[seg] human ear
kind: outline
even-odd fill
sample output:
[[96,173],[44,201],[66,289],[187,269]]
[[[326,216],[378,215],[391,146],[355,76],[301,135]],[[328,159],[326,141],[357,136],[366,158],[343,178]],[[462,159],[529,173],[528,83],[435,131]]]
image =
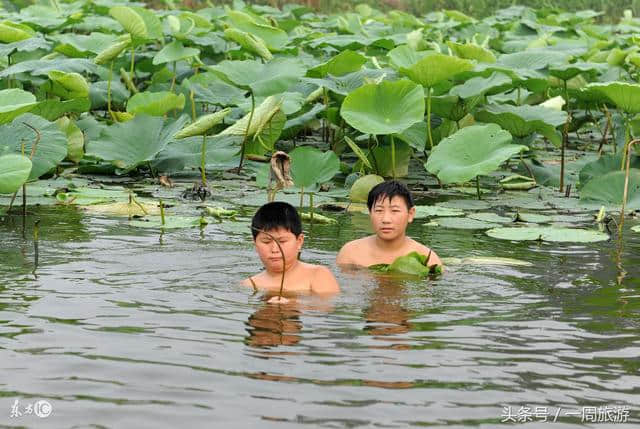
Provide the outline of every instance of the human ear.
[[304,234],[301,233],[297,238],[296,236],[296,240],[298,247],[298,251],[299,253],[302,249],[302,248],[304,241]]
[[416,209],[414,205],[413,207],[412,206],[408,211],[408,221],[410,224],[413,220],[415,216]]

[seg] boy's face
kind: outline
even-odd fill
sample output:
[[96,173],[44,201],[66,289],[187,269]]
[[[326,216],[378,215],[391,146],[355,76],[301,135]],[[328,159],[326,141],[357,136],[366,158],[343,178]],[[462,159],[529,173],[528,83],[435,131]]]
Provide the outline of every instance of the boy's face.
[[384,195],[375,202],[370,211],[370,217],[372,226],[377,236],[381,239],[387,241],[392,241],[404,236],[408,224],[413,221],[415,213],[415,207],[409,209],[403,197],[399,196],[395,196],[391,199]]
[[276,239],[282,248],[285,258],[285,265],[286,269],[290,268],[297,260],[299,252],[300,252],[304,241],[303,233],[296,237],[291,231],[284,228],[279,228],[267,231],[269,234],[260,231],[255,238],[255,244],[256,250],[266,270],[270,272],[282,272],[283,268],[282,261],[282,255],[274,238]]

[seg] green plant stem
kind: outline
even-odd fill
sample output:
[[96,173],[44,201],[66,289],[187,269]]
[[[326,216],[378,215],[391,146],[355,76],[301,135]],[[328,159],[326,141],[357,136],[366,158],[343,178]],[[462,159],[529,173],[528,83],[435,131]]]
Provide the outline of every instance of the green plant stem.
[[108,112],[112,120],[115,122],[117,121],[114,114],[111,109],[111,88],[113,72],[114,61],[111,61],[110,64],[108,79],[107,90],[107,106]]
[[625,154],[626,162],[625,180],[621,210],[620,219],[618,225],[619,236],[620,240],[622,239],[623,231],[625,209],[626,203],[628,196],[628,190],[630,170],[630,152],[633,145],[640,143],[640,139],[634,139],[627,145]]
[[568,137],[568,128],[571,121],[571,115],[572,114],[568,113],[567,120],[564,125],[563,130],[561,145],[561,162],[560,177],[559,192],[563,192],[564,190],[565,163],[565,150]]
[[303,201],[304,191],[304,187],[301,187],[300,192],[300,202],[299,206],[301,210],[303,207]]
[[476,188],[478,200],[481,200],[481,193],[480,188],[479,175],[477,175],[476,178]]
[[34,226],[33,232],[34,246],[34,268],[32,272],[35,276],[35,273],[39,263],[39,227],[40,219],[39,219],[35,221]]
[[173,64],[173,75],[171,84],[170,88],[170,92],[173,93],[174,91],[175,84],[176,80],[176,61],[174,61]]
[[203,186],[207,186],[206,172],[205,168],[206,150],[206,132],[203,136],[201,155],[201,172],[202,182]]
[[252,229],[256,231],[261,232],[270,237],[276,244],[281,254],[283,267],[279,292],[278,294],[279,298],[282,298],[283,289],[284,285],[284,281],[286,268],[286,264],[284,252],[279,242],[273,235],[262,229],[251,226]]
[[135,57],[135,47],[132,43],[131,50],[131,56],[130,73],[130,77],[133,82],[134,77]]
[[160,198],[159,203],[160,212],[161,220],[161,225],[164,226],[165,226],[165,218],[164,205],[162,200]]
[[392,171],[392,175],[393,179],[396,179],[396,158],[395,147],[395,143],[393,135],[390,135],[391,141],[391,153]]
[[628,119],[626,115],[625,116],[625,143],[623,149],[622,160],[620,169],[623,170],[626,162],[626,159],[628,155],[628,149],[630,142],[631,144],[631,139],[630,130],[631,126]]
[[433,149],[433,142],[431,124],[431,96],[432,88],[430,87],[428,88],[427,103],[427,124],[428,138],[430,149]]
[[238,175],[240,172],[242,167],[246,145],[248,138],[249,132],[253,118],[255,107],[255,99],[254,94],[252,89],[249,89],[252,104],[251,106],[251,110],[247,126],[242,144],[240,160],[238,168]]
[[314,207],[313,198],[314,194],[312,191],[309,195],[310,201],[310,223],[313,224],[314,216]]

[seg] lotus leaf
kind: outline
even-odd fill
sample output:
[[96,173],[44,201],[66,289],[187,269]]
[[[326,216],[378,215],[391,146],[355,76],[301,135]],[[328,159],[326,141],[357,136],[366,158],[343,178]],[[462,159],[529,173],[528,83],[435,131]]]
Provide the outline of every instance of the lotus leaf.
[[251,88],[256,96],[266,96],[283,93],[307,72],[300,60],[288,58],[275,58],[264,64],[258,61],[251,60],[241,61],[231,61],[225,60],[210,68],[213,72],[226,79],[235,85],[245,88]]
[[401,132],[423,119],[425,110],[423,88],[406,79],[394,82],[382,82],[378,84],[367,84],[350,93],[345,99],[341,108],[341,114],[347,123],[359,131],[366,134],[391,134]]
[[[595,202],[614,206],[618,206],[622,204],[625,178],[625,171],[613,171],[600,176],[595,177],[588,181],[580,190],[580,200],[583,202]],[[628,199],[626,205],[629,209],[640,209],[640,169],[630,169],[628,195]]]
[[406,143],[411,147],[416,150],[421,152],[424,151],[427,137],[427,126],[426,122],[421,121],[414,124],[405,130],[400,133],[393,135],[398,139]]
[[401,67],[399,71],[415,82],[427,88],[431,88],[442,82],[452,78],[459,73],[471,70],[474,67],[471,61],[451,56],[435,53],[426,56],[410,67]]
[[366,203],[367,201],[369,191],[375,186],[380,183],[384,182],[384,178],[380,176],[372,174],[370,174],[362,177],[355,181],[351,188],[349,196],[351,202],[356,203]]
[[453,53],[459,57],[485,63],[496,63],[496,56],[489,50],[479,45],[471,43],[462,44],[450,41],[448,41],[447,44]]
[[268,49],[277,51],[282,49],[288,42],[288,35],[284,30],[268,25],[257,23],[251,15],[239,11],[229,10],[227,14],[234,26],[242,31],[258,37],[265,42]]
[[224,31],[225,37],[239,44],[244,49],[261,57],[266,61],[272,60],[273,56],[262,39],[252,34],[233,28],[229,28]]
[[0,44],[0,57],[3,57],[11,55],[15,52],[32,52],[40,49],[42,50],[49,51],[51,48],[51,43],[47,41],[41,37],[32,37],[32,38],[16,42],[4,44]]
[[433,53],[433,51],[417,51],[406,45],[401,45],[389,51],[388,54],[390,65],[397,70],[404,68],[409,68],[426,56]]
[[550,66],[563,64],[566,62],[568,55],[567,53],[560,52],[544,49],[538,50],[529,50],[508,54],[501,55],[497,60],[496,65],[507,67],[511,69],[532,70],[537,70],[544,69]]
[[528,213],[516,212],[514,216],[514,221],[517,222],[540,223],[548,223],[554,220],[551,216],[537,214],[533,213]]
[[[197,168],[201,166],[202,146],[202,137],[189,137],[170,143],[158,154],[153,163],[153,167],[159,171],[168,172],[177,172],[181,171],[185,168]],[[205,154],[205,168],[209,169],[216,168],[230,168],[232,163],[237,165],[238,154],[240,145],[243,139],[243,136],[207,136],[207,142]]]
[[[374,162],[378,174],[387,177],[403,177],[408,175],[409,162],[412,154],[412,151],[408,144],[403,141],[395,141],[394,148],[390,145],[379,146],[372,149],[370,160]],[[395,156],[395,166],[393,162]]]
[[361,69],[362,65],[367,61],[367,58],[356,52],[349,50],[344,50],[327,61],[308,70],[307,76],[312,77],[326,77],[327,75],[338,76],[342,76],[346,74],[355,72]]
[[[584,166],[580,171],[579,176],[580,185],[583,186],[592,179],[610,172],[619,171],[622,161],[622,154],[605,154],[596,160],[586,164]],[[640,157],[632,156],[630,162],[630,167],[636,169],[640,168]]]
[[17,154],[9,154],[0,156],[0,194],[12,194],[18,191],[22,185],[26,182],[29,177],[31,171],[32,165],[31,161],[25,156]]
[[176,40],[168,44],[153,57],[152,63],[156,65],[183,60],[197,56],[200,54],[200,50],[195,48],[185,47],[181,42]]
[[332,151],[323,152],[315,148],[307,146],[297,148],[290,152],[291,162],[291,175],[297,187],[302,187],[307,188],[317,184],[322,184],[332,179],[334,175],[340,171],[340,162],[336,154]]
[[56,122],[60,130],[66,134],[68,143],[67,150],[67,158],[76,164],[84,157],[84,135],[81,129],[77,126],[75,122],[66,117],[61,117]]
[[5,21],[0,23],[0,42],[5,43],[11,43],[20,41],[28,39],[34,36],[35,31],[28,26],[23,24],[17,24],[9,21]]
[[441,258],[445,265],[463,265],[472,266],[479,265],[483,266],[487,265],[508,266],[534,266],[532,263],[512,258],[494,257],[468,257],[466,258]]
[[496,123],[516,137],[525,137],[537,131],[546,137],[558,147],[561,143],[561,137],[556,131],[556,127],[562,125],[566,122],[567,116],[566,112],[539,106],[530,106],[528,105],[516,106],[506,104],[502,105],[490,105],[479,111],[476,115],[476,119],[480,121]]
[[591,230],[568,228],[546,227],[505,227],[491,229],[485,232],[491,237],[505,240],[520,241],[539,241],[562,242],[572,242],[587,243],[605,241],[609,239],[608,235],[599,231]]
[[487,229],[499,227],[500,225],[495,223],[491,223],[491,222],[464,217],[441,217],[436,220],[436,222],[439,227],[455,229]]
[[37,104],[35,96],[29,92],[15,88],[13,89],[6,89],[0,90],[0,124],[6,123],[11,121],[18,116],[33,109]]
[[104,49],[98,53],[94,60],[94,64],[104,64],[109,62],[113,60],[128,47],[131,43],[131,36],[127,35],[126,36],[122,36],[116,41],[112,43]]
[[478,213],[474,213],[467,215],[467,218],[485,222],[496,223],[500,224],[505,223],[509,223],[513,222],[513,218],[504,216],[501,216],[494,213],[488,212],[480,212]]
[[484,125],[475,125],[464,128],[443,140],[434,148],[425,165],[426,169],[433,174],[436,174],[443,183],[458,183],[468,181],[479,175],[485,175],[495,170],[505,161],[514,155],[528,149],[525,145],[511,145],[511,135],[496,124],[488,124]]
[[309,221],[313,220],[313,223],[329,225],[333,225],[338,223],[338,221],[332,218],[316,213],[310,214],[312,213],[306,213],[302,212],[304,213],[300,213],[300,216],[303,221]]
[[274,150],[274,146],[281,134],[285,123],[286,123],[286,115],[280,110],[278,110],[267,123],[262,126],[252,138],[246,142],[245,153],[261,155]]
[[440,206],[427,206],[422,205],[418,206],[415,206],[415,214],[414,218],[418,219],[434,217],[443,217],[464,216],[464,212],[462,210],[454,209],[449,208]]
[[344,138],[346,142],[351,149],[357,156],[362,163],[369,169],[373,169],[373,167],[370,162],[369,160],[360,147],[347,136],[344,137]]
[[41,75],[47,75],[50,71],[55,70],[66,72],[87,73],[97,74],[98,68],[94,63],[86,59],[76,58],[56,58],[51,60],[46,59],[36,60],[31,60],[23,61],[6,68],[0,72],[0,78],[4,78],[19,73],[29,73],[34,76]]
[[640,84],[621,82],[609,82],[607,83],[595,83],[589,84],[588,89],[593,90],[601,94],[615,104],[620,109],[629,114],[635,114],[640,113]]
[[26,113],[16,118],[12,123],[0,126],[0,155],[11,153],[22,153],[21,144],[25,143],[25,154],[30,154],[33,143],[37,137],[33,130],[24,124],[28,124],[39,131],[40,137],[32,162],[32,167],[29,180],[36,179],[55,168],[67,155],[67,147],[68,143],[66,135],[60,131],[56,123],[50,122],[43,118],[30,113]]
[[427,266],[427,260],[428,256],[418,253],[414,251],[404,256],[396,258],[392,264],[379,264],[371,266],[369,268],[379,272],[390,273],[398,273],[416,276],[426,276],[434,272],[440,272],[441,268],[438,266]]
[[560,65],[555,65],[549,68],[549,74],[562,80],[566,81],[582,73],[589,72],[599,71],[604,69],[603,65],[595,63],[583,62],[577,62],[572,64]]
[[113,125],[105,129],[97,140],[88,142],[86,146],[86,154],[112,163],[118,168],[125,171],[129,171],[144,162],[150,161],[170,142],[177,131],[181,129],[187,120],[186,116],[181,117],[173,123],[165,126],[162,118],[143,115],[136,115],[133,119],[127,122]]
[[460,199],[458,200],[450,200],[442,202],[436,203],[436,206],[448,208],[452,209],[465,210],[485,210],[490,208],[491,204],[485,201],[481,200]]
[[206,134],[212,127],[220,123],[230,111],[228,107],[217,112],[202,116],[195,121],[178,132],[175,136],[176,139],[181,139],[187,137],[202,135]]
[[[129,192],[122,187],[106,188],[108,189],[86,187],[82,187],[70,188],[67,192],[56,191],[55,195],[58,202],[65,204],[72,204],[80,206],[86,206],[99,204],[105,206],[92,210],[96,212],[120,215],[137,215],[141,216],[145,214],[140,207],[133,202],[129,205],[128,201],[130,196]],[[145,212],[152,213],[152,208],[141,204],[145,207]],[[109,204],[117,202],[119,204]]]
[[261,131],[265,128],[276,114],[280,111],[282,102],[281,97],[269,96],[257,107],[255,109],[252,116],[251,112],[247,114],[232,125],[218,134],[221,135],[241,135],[258,136]]
[[53,92],[63,98],[68,100],[69,99],[84,98],[89,96],[89,85],[82,75],[73,72],[71,73],[67,73],[55,70],[48,72],[48,76],[54,83]]
[[499,181],[500,185],[505,189],[512,190],[528,190],[533,188],[537,186],[536,180],[530,177],[514,174],[516,175],[511,175]]
[[464,99],[480,96],[485,94],[496,88],[500,89],[505,87],[510,88],[512,80],[506,74],[495,72],[486,78],[480,76],[469,79],[463,84],[453,87],[449,92],[450,95],[458,96]]
[[122,26],[132,37],[140,39],[162,39],[162,24],[157,16],[152,12],[144,8],[135,6],[131,7],[127,6],[116,6],[109,9],[109,14],[119,22]]
[[177,95],[172,92],[165,91],[159,92],[149,92],[145,91],[133,95],[129,100],[127,104],[127,112],[134,114],[145,114],[153,116],[162,116],[174,109],[183,110],[185,103],[185,98],[184,94],[179,94]]
[[[79,58],[91,56],[94,54],[98,54],[103,51],[105,46],[110,46],[118,41],[118,37],[114,35],[98,32],[93,32],[89,35],[69,33],[61,33],[54,38],[61,43],[55,47],[55,51],[63,54],[69,57]],[[126,36],[130,41],[130,35]]]
[[186,228],[201,227],[207,225],[208,221],[202,217],[171,216],[166,216],[164,225],[160,216],[152,216],[154,217],[149,217],[144,220],[138,220],[130,221],[129,225],[137,227],[145,228],[168,229],[175,229]]
[[637,225],[633,227],[630,229],[634,232],[636,232],[640,233],[640,225]]

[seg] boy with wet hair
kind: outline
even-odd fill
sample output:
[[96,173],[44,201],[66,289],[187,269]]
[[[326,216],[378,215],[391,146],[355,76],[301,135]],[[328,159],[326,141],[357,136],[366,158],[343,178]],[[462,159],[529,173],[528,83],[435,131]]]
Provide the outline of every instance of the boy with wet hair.
[[258,274],[245,279],[242,283],[255,289],[263,289],[269,292],[279,292],[282,276],[284,271],[284,283],[283,292],[288,293],[309,292],[319,294],[331,294],[339,292],[339,286],[332,272],[326,267],[303,262],[298,259],[304,240],[301,220],[296,208],[285,202],[269,202],[259,208],[253,217],[251,226],[255,249],[264,266],[265,270]]
[[407,225],[413,221],[415,214],[414,203],[410,192],[404,184],[394,180],[389,180],[374,186],[368,194],[367,205],[369,212],[371,224],[376,234],[346,243],[338,253],[336,262],[340,265],[348,265],[369,266],[379,264],[391,264],[396,258],[404,256],[413,251],[430,257],[426,265],[442,265],[440,258],[429,248],[406,236]]

